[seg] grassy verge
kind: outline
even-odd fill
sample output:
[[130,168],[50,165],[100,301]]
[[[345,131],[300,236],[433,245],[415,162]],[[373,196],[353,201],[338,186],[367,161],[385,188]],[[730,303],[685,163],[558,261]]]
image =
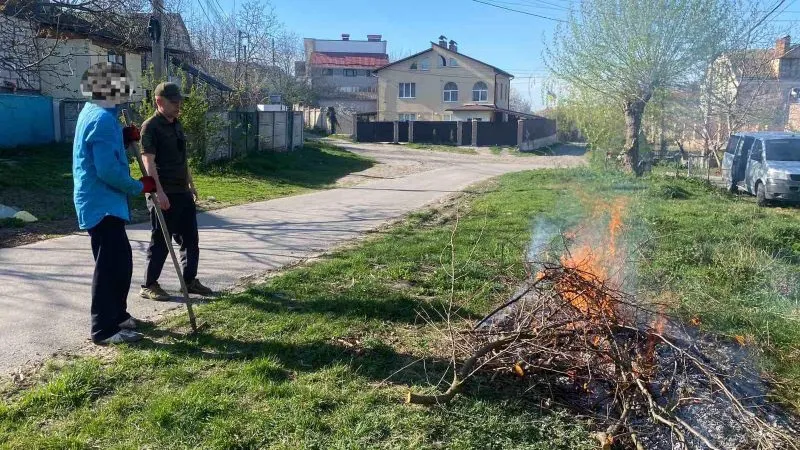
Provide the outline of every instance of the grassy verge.
[[[542,412],[537,403],[524,400],[523,386],[510,382],[510,390],[500,393],[474,385],[451,405],[431,409],[405,406],[400,402],[407,388],[424,389],[442,377],[444,368],[438,357],[439,338],[417,313],[440,309],[449,296],[451,283],[442,262],[457,217],[453,208],[412,215],[406,222],[353,249],[342,251],[306,267],[298,268],[239,295],[231,295],[199,308],[199,318],[211,326],[197,337],[181,336],[187,321],[181,316],[147,332],[150,340],[136,347],[124,348],[111,363],[88,357],[51,372],[32,388],[9,391],[0,405],[0,438],[10,449],[70,446],[181,448],[493,448],[562,449],[591,448],[584,431],[559,412]],[[508,294],[513,279],[523,275],[519,260],[532,216],[548,212],[563,195],[559,187],[530,188],[556,179],[554,174],[523,174],[503,179],[462,208],[455,243],[458,272],[454,292],[463,314],[472,318],[487,311],[492,302]],[[420,357],[430,358],[425,362],[400,370]]]
[[[254,154],[242,159],[210,165],[205,169],[193,174],[201,198],[207,201],[208,197],[216,197],[216,202],[228,205],[260,201],[332,187],[338,179],[352,173],[368,169],[374,164],[371,160],[326,143],[318,142],[307,142],[303,148],[292,152]],[[220,206],[212,203],[201,203],[206,209]]]
[[763,352],[763,366],[784,384],[775,392],[800,411],[800,291],[800,213],[797,208],[758,208],[750,198],[731,195],[698,180],[659,176],[650,180],[634,213],[653,233],[640,274],[656,295],[660,293],[674,300],[676,309],[685,319],[698,318],[705,329],[725,335]]
[[424,150],[442,152],[464,154],[474,155],[479,153],[475,149],[471,148],[455,146],[456,145],[441,145],[418,143],[408,143],[404,144],[407,148],[419,150]]
[[[194,176],[201,199],[200,209],[210,209],[308,192],[333,186],[338,178],[369,168],[373,165],[372,161],[329,144],[309,142],[302,148],[293,152],[253,154],[238,160],[214,164],[195,172]],[[71,147],[67,145],[17,149],[0,149],[0,204],[17,206],[30,212],[39,218],[40,222],[22,227],[13,222],[0,222],[0,247],[5,242],[13,243],[14,233],[35,233],[43,229],[49,234],[62,234],[76,230],[75,215],[72,199]],[[131,206],[135,220],[146,215],[145,203],[141,195],[131,199]],[[131,165],[133,177],[141,176],[135,162]],[[216,201],[208,201],[211,196]]]
[[[445,378],[443,338],[435,331],[440,311],[451,295],[465,318],[477,318],[505,297],[523,275],[522,259],[534,219],[544,217],[563,227],[575,223],[596,200],[628,197],[627,225],[648,235],[638,267],[641,285],[648,294],[672,298],[675,310],[687,318],[699,318],[704,328],[730,336],[748,336],[746,345],[765,351],[765,367],[788,383],[781,391],[788,400],[800,366],[797,297],[799,214],[794,208],[765,210],[696,182],[655,177],[642,181],[580,169],[518,173],[502,177],[457,205],[413,214],[404,222],[355,247],[331,255],[318,262],[289,271],[247,291],[198,308],[200,320],[209,324],[208,329],[193,338],[183,335],[188,320],[180,315],[146,331],[149,339],[137,347],[124,348],[112,359],[85,358],[48,370],[29,387],[7,387],[0,403],[0,444],[10,448],[77,447],[236,448],[594,448],[581,423],[556,410],[546,410],[525,395],[525,386],[514,380],[477,378],[453,403],[430,409],[401,405],[400,398],[409,388],[424,390]],[[448,272],[452,262],[457,269],[453,280]],[[424,311],[433,323],[419,319]]]

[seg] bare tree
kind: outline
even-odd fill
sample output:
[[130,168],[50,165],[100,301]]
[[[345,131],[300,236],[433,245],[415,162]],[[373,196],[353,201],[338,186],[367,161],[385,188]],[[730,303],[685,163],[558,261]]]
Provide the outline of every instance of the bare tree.
[[284,102],[291,103],[302,101],[310,96],[310,87],[297,80],[294,74],[294,62],[303,59],[302,39],[294,33],[287,31],[276,15],[271,4],[263,0],[249,0],[243,3],[236,14],[227,16],[204,16],[194,17],[189,26],[197,56],[197,62],[212,74],[234,88],[233,106],[244,106],[264,102],[269,94],[278,93],[283,95]]
[[553,42],[546,52],[548,64],[555,74],[576,89],[588,89],[614,100],[625,116],[625,166],[636,174],[642,174],[639,159],[640,136],[645,109],[657,90],[674,88],[695,80],[719,52],[719,42],[724,39],[727,20],[727,0],[586,0],[570,18],[569,23],[558,28]]
[[11,89],[41,90],[44,79],[58,87],[66,80],[77,76],[72,71],[71,61],[77,56],[74,51],[63,45],[69,33],[98,37],[110,45],[122,49],[132,45],[140,33],[127,18],[133,12],[142,11],[148,3],[144,0],[9,0],[0,5],[0,69],[4,74],[0,87]]
[[509,102],[509,108],[513,111],[521,112],[526,113],[531,113],[532,109],[531,104],[529,100],[524,98],[520,92],[516,89],[512,87],[510,91]]

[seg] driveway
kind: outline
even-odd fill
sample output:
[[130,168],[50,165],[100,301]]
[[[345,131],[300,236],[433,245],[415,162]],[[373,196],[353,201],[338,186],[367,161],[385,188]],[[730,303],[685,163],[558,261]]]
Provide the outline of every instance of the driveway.
[[[467,155],[409,149],[395,145],[337,143],[354,152],[374,158],[379,164],[369,170],[340,179],[340,188],[223,209],[199,215],[201,257],[199,279],[216,290],[227,290],[246,278],[255,277],[330,250],[334,247],[478,182],[505,173],[531,169],[578,166],[584,163],[583,157],[573,155],[538,157]],[[0,372],[10,372],[22,366],[42,361],[54,353],[69,352],[86,344],[89,330],[90,289],[93,265],[88,237],[83,233],[13,248],[0,249]],[[138,298],[149,234],[145,225],[128,227],[134,258],[134,277],[128,301],[129,311],[137,318],[153,318],[168,310],[183,307],[179,302],[152,302]],[[169,261],[164,267],[161,283],[170,292],[180,291],[177,278]]]

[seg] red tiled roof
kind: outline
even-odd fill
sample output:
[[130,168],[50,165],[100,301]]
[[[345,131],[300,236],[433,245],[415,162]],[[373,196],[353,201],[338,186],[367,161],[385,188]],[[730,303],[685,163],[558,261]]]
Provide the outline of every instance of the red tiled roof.
[[319,67],[344,67],[377,68],[386,65],[389,61],[388,54],[368,53],[335,53],[313,52],[311,56],[311,65]]

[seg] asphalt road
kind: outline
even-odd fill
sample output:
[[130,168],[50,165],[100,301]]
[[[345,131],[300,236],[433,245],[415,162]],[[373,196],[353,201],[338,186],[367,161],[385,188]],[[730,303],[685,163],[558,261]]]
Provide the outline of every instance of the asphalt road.
[[[362,173],[349,176],[341,182],[341,188],[227,208],[199,215],[201,257],[199,279],[216,290],[230,289],[244,278],[261,275],[323,252],[478,182],[504,173],[541,168],[575,166],[585,162],[575,151],[567,151],[564,156],[526,157],[457,154],[407,149],[401,146],[370,144],[343,144],[353,151],[373,158],[382,163]],[[89,308],[93,263],[88,236],[82,233],[13,248],[0,249],[0,373],[6,373],[43,360],[55,353],[69,352],[87,343],[90,323]],[[128,300],[129,311],[137,318],[148,319],[173,308],[183,308],[180,302],[151,302],[138,297],[149,234],[146,224],[128,227],[134,258],[134,277]],[[178,280],[168,260],[161,279],[162,286],[171,292],[179,293]]]

